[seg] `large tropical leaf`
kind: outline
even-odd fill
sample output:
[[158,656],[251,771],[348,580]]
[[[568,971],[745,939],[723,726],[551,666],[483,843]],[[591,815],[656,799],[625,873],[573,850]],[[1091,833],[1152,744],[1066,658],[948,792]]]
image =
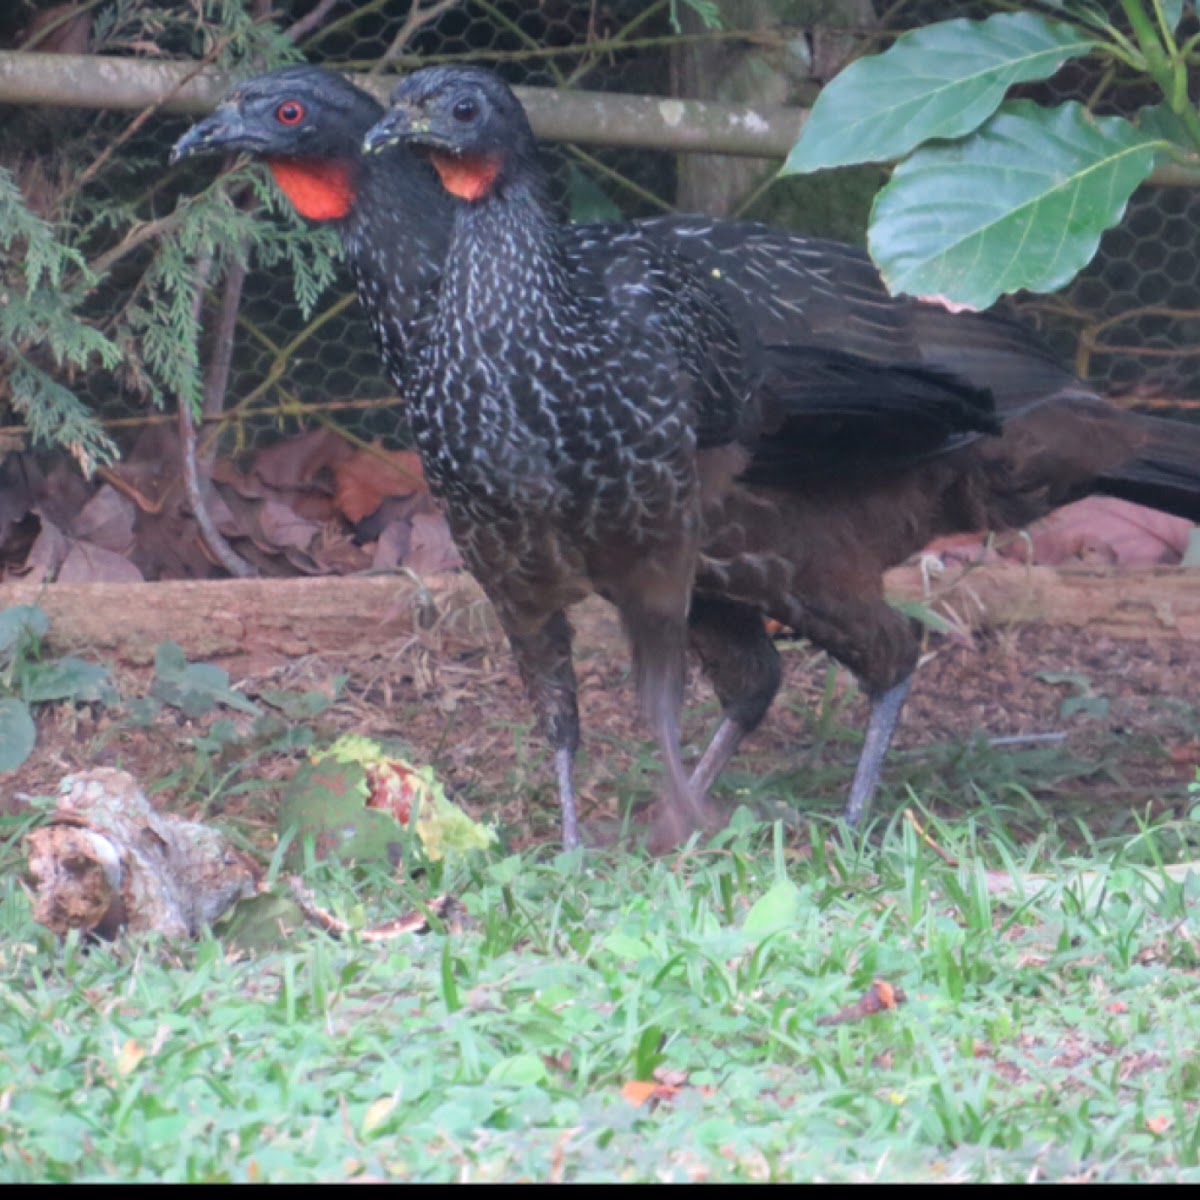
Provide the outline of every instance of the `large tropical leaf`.
[[924,140],[960,138],[978,127],[996,111],[1010,85],[1050,77],[1065,60],[1087,54],[1098,42],[1075,27],[1028,13],[1000,13],[981,22],[958,18],[922,28],[900,37],[886,53],[858,60],[839,74],[821,91],[806,124],[781,173],[785,175],[862,162],[899,159]]
[[977,134],[958,142],[925,146],[900,165],[875,201],[868,246],[891,291],[939,297],[975,308],[990,306],[1000,294],[1023,289],[1047,293],[1065,284],[1093,257],[1101,234],[1120,219],[1131,193],[1149,175],[1163,142],[1118,118],[1095,118],[1074,102],[1049,111],[1025,100],[1006,105]]

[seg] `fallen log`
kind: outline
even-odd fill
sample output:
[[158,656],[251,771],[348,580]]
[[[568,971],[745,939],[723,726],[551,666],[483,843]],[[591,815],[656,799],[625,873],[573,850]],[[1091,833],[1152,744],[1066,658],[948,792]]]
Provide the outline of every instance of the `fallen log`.
[[[176,641],[192,660],[218,663],[236,675],[307,654],[394,652],[397,641],[414,638],[450,653],[490,648],[501,643],[500,631],[484,597],[470,576],[459,573],[417,579],[410,575],[136,583],[49,584],[15,583],[0,585],[0,608],[21,604],[40,606],[49,619],[48,649],[56,653],[83,652],[137,666],[152,664],[157,644]],[[926,604],[973,630],[1034,624],[1086,629],[1099,637],[1200,639],[1200,571],[1173,567],[1121,572],[1025,566],[1001,561],[951,570],[928,586],[919,567],[901,567],[886,576],[889,598]],[[579,652],[584,656],[619,645],[619,626],[611,609],[596,597],[572,610]]]

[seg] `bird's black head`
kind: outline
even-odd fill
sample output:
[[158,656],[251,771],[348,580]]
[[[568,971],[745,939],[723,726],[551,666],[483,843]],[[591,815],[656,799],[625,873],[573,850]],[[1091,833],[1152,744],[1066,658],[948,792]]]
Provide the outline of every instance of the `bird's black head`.
[[447,191],[471,202],[488,195],[497,184],[536,161],[536,143],[523,108],[508,86],[492,72],[474,66],[430,67],[407,77],[392,93],[389,113],[368,133],[363,149],[372,154],[400,141],[425,151],[438,172]]
[[346,216],[354,202],[356,168],[364,133],[378,120],[384,109],[374,98],[333,72],[306,65],[296,64],[240,82],[216,111],[181,137],[171,152],[172,163],[201,152],[244,152],[265,160],[280,187],[302,215],[314,220],[335,220]]

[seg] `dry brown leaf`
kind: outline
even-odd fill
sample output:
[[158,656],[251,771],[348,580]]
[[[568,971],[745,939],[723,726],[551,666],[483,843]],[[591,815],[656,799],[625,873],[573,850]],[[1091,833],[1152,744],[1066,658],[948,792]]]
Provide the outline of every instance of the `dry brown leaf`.
[[71,547],[70,541],[55,522],[43,513],[38,512],[41,528],[30,550],[24,566],[24,571],[30,580],[41,582],[53,579]]
[[413,518],[410,549],[404,565],[418,575],[432,574],[460,568],[461,560],[444,518],[440,513],[420,513]]
[[321,472],[327,470],[335,474],[339,464],[357,453],[341,436],[331,430],[320,429],[273,444],[255,454],[252,470],[254,476],[270,489],[300,490],[311,486]]
[[372,554],[372,569],[376,571],[389,571],[398,568],[407,556],[411,542],[411,525],[406,521],[393,521],[384,528],[373,545]]
[[63,583],[109,583],[142,582],[143,576],[139,569],[125,556],[81,540],[74,540],[57,573],[57,581]]
[[640,1107],[652,1099],[658,1099],[669,1098],[677,1093],[678,1089],[661,1085],[654,1081],[635,1081],[627,1081],[621,1088],[621,1095],[627,1102],[636,1107]]
[[142,1061],[146,1054],[146,1050],[135,1041],[129,1038],[123,1045],[114,1065],[118,1074],[123,1077],[130,1075]]
[[357,523],[376,511],[386,498],[407,496],[428,491],[418,455],[412,450],[388,451],[377,448],[356,451],[351,457],[338,463],[335,469],[335,497],[338,510],[351,522]]
[[121,494],[109,484],[105,484],[87,501],[70,526],[71,533],[77,538],[87,541],[116,554],[127,555],[134,543],[134,527],[137,510],[133,502]]
[[1190,742],[1170,747],[1168,751],[1170,760],[1177,765],[1186,766],[1200,766],[1200,742]]
[[278,547],[307,550],[320,533],[320,526],[314,522],[301,518],[290,504],[277,499],[266,499],[257,513],[259,531],[268,544]]

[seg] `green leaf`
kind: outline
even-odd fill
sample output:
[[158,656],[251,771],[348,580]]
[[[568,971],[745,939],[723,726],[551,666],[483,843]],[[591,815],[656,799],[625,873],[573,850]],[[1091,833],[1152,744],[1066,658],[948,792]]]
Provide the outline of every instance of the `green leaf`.
[[514,1086],[527,1086],[541,1083],[546,1077],[546,1068],[541,1058],[533,1054],[519,1054],[501,1060],[494,1065],[488,1073],[487,1082],[491,1084]]
[[1001,13],[981,22],[957,19],[921,28],[899,38],[885,54],[859,59],[835,77],[820,93],[797,144],[790,153],[781,174],[786,175],[857,163],[898,159],[925,140],[959,138],[976,129],[995,112],[1012,84],[1047,78],[1066,60],[1084,55],[1099,43],[1074,27],[1029,13]]
[[1172,32],[1177,28],[1182,18],[1184,6],[1184,0],[1158,0],[1167,26]]
[[17,770],[32,752],[36,739],[36,728],[25,703],[15,698],[0,698],[0,772],[9,772]]
[[304,917],[298,905],[289,896],[273,893],[264,893],[241,901],[216,924],[223,942],[246,953],[263,954],[285,948],[290,944],[295,930],[304,927]]
[[888,603],[899,612],[937,633],[949,635],[955,633],[955,626],[949,621],[931,608],[927,602],[903,600],[889,598]]
[[1183,119],[1165,103],[1144,107],[1138,111],[1133,119],[1139,130],[1146,136],[1160,139],[1166,144],[1157,161],[1163,164],[1180,161],[1180,154],[1190,165],[1195,166],[1197,150],[1195,142]]
[[304,692],[268,689],[257,693],[260,700],[283,713],[291,721],[302,721],[311,719],[326,711],[335,700],[332,696],[324,692],[315,690]]
[[1200,526],[1194,526],[1189,534],[1188,542],[1183,556],[1180,565],[1186,567],[1195,567],[1200,566]]
[[572,163],[568,170],[568,209],[571,221],[578,223],[596,223],[622,220],[622,214],[619,208],[594,179]]
[[362,764],[325,757],[316,762],[309,760],[300,765],[288,786],[280,809],[278,826],[281,838],[294,829],[296,835],[285,858],[290,866],[299,866],[303,860],[303,841],[312,836],[317,860],[394,863],[401,859],[403,842],[409,835],[388,812],[365,807],[370,790]]
[[178,644],[167,642],[157,646],[155,660],[155,677],[150,689],[151,695],[165,703],[181,709],[187,717],[198,717],[211,711],[220,703],[239,711],[253,715],[260,715],[262,710],[244,696],[230,689],[228,673],[212,664],[189,664]]
[[461,1010],[462,1004],[459,994],[454,968],[450,939],[447,938],[443,943],[440,968],[442,991],[442,996],[448,1012],[453,1013]]
[[634,1053],[634,1078],[641,1081],[652,1081],[654,1070],[665,1061],[665,1055],[660,1051],[665,1040],[663,1032],[657,1025],[649,1025],[640,1034]]
[[40,640],[48,631],[49,623],[45,613],[39,607],[24,605],[16,605],[0,611],[0,661],[6,661],[15,656],[23,642]]
[[398,805],[394,810],[399,821],[404,822],[417,833],[424,855],[432,862],[440,861],[449,852],[464,854],[474,850],[487,850],[495,841],[495,831],[474,821],[448,798],[432,767],[416,767],[404,759],[388,753],[377,743],[367,738],[350,734],[342,737],[325,751],[313,756],[314,763],[330,759],[337,762],[355,764],[375,774],[370,787],[380,789]]
[[120,699],[107,669],[72,656],[68,656],[56,661],[33,664],[24,673],[23,695],[28,703],[69,700],[79,703],[97,702],[106,705],[114,704]]
[[614,930],[605,936],[603,943],[604,948],[618,958],[634,961],[640,961],[651,956],[651,948],[644,940],[627,934],[619,930]]
[[771,934],[794,924],[798,916],[800,904],[800,892],[796,884],[785,878],[773,884],[750,908],[743,923],[743,933],[755,940],[761,940]]
[[924,297],[937,296],[978,309],[991,305],[999,295],[1023,288],[1046,293],[1064,285],[1094,256],[1101,234],[1121,218],[1130,195],[1152,170],[1160,141],[1148,137],[1121,118],[1094,118],[1075,102],[1048,111],[1026,100],[1007,105],[975,135],[957,143],[923,147],[898,166],[891,181],[876,198],[868,246],[890,289]]

